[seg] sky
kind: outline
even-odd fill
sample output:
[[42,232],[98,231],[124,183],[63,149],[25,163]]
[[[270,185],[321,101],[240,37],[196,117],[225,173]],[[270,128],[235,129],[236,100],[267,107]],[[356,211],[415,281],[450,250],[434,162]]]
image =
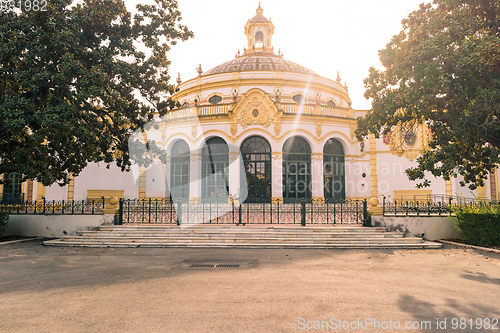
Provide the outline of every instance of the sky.
[[[364,98],[364,80],[368,75],[369,67],[382,68],[377,52],[384,48],[391,38],[402,30],[401,21],[410,13],[418,9],[420,4],[431,2],[424,0],[358,0],[354,1],[342,0],[261,0],[264,17],[271,18],[275,28],[272,43],[276,53],[280,48],[286,58],[314,71],[325,78],[336,79],[338,69],[343,82],[347,83],[353,108],[357,110],[369,110],[372,103]],[[234,58],[236,52],[246,46],[244,27],[247,21],[255,15],[260,1],[236,0],[178,0],[179,9],[182,14],[182,24],[186,25],[194,34],[193,38],[172,47],[167,56],[171,62],[170,71],[172,84],[175,80],[179,72],[184,82],[197,76],[196,67],[200,64],[205,71]]]

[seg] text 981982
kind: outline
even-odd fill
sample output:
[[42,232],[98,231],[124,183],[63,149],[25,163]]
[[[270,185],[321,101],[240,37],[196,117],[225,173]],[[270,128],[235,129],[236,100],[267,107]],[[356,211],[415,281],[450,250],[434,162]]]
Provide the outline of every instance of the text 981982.
[[26,11],[47,11],[47,0],[0,0],[0,12],[17,11],[15,10]]

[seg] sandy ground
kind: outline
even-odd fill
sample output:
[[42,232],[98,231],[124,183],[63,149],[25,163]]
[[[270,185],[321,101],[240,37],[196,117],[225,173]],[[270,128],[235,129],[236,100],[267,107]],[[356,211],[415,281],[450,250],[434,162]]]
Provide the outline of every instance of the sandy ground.
[[[494,325],[500,318],[500,256],[449,247],[439,250],[290,250],[216,249],[97,249],[44,247],[39,241],[0,246],[0,331],[4,332],[290,332],[322,327],[325,331],[358,332],[380,332],[409,330],[413,332],[500,332],[500,323]],[[192,268],[192,264],[239,264],[240,268]],[[489,330],[475,326],[487,321],[493,319]],[[460,329],[460,318],[466,321],[466,328]],[[335,323],[344,325],[345,329],[335,329]]]

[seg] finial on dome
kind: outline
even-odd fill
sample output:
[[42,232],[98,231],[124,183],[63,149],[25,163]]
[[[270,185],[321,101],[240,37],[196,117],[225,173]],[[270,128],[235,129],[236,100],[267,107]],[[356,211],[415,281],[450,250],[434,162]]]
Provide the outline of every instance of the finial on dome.
[[178,74],[178,78],[176,80],[177,84],[181,84],[182,81],[180,77],[180,71]]
[[262,14],[263,13],[263,9],[261,8],[260,1],[259,2],[259,6],[256,11],[258,15],[259,14]]
[[337,77],[336,81],[340,83],[341,79],[339,74],[339,70],[337,70]]
[[199,76],[201,76],[202,72],[203,74],[202,68],[200,63],[199,67],[196,68],[197,71]]

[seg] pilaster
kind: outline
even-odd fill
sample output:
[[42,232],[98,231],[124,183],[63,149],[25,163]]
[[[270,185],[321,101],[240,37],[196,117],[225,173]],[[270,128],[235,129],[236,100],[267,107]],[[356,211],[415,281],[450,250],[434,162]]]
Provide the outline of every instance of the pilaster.
[[282,152],[272,152],[271,159],[271,165],[272,175],[271,179],[272,183],[271,185],[272,197],[273,202],[283,202],[283,156]]

